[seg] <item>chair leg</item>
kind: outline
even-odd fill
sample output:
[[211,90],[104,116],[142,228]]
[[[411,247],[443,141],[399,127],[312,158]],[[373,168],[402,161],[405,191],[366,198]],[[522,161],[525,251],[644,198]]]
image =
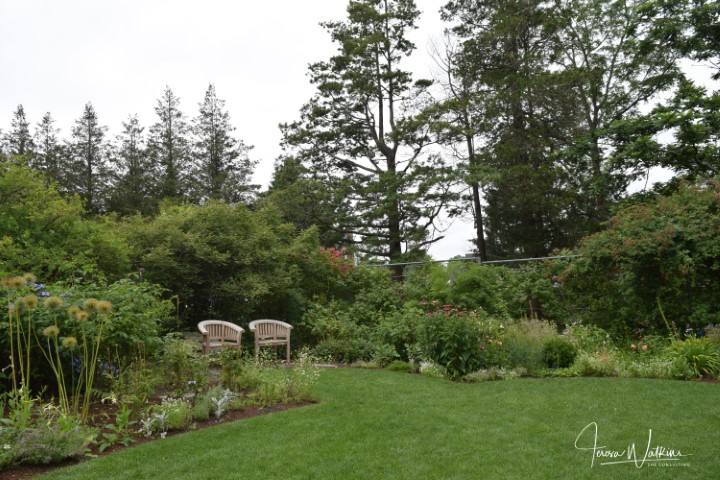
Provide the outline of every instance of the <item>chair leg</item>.
[[289,366],[290,362],[290,342],[288,338],[286,349],[286,362]]

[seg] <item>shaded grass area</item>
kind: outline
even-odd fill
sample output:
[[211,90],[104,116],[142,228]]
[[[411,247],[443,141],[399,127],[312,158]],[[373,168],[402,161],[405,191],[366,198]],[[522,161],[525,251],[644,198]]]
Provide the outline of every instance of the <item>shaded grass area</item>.
[[[714,478],[720,470],[720,459],[714,452],[720,441],[720,412],[717,407],[720,385],[690,382],[609,378],[529,379],[473,384],[459,384],[421,376],[390,372],[352,369],[325,370],[315,390],[322,403],[168,438],[44,475],[42,479],[215,479],[220,478],[347,479],[610,478]],[[687,466],[666,467],[647,463],[639,469],[634,464],[600,465],[599,458],[591,468],[592,452],[575,449],[574,443],[582,430],[593,421],[598,424],[598,444],[619,452],[635,442],[640,464],[652,429],[652,447],[661,446],[693,455],[682,459]],[[584,447],[593,445],[592,432],[586,432],[579,441]]]

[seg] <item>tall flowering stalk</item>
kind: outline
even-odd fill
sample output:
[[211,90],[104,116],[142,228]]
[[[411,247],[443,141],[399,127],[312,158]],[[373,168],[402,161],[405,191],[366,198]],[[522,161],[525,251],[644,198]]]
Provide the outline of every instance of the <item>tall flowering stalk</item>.
[[[25,287],[45,288],[35,283],[35,278],[30,274],[20,277],[13,277],[0,280],[1,286],[7,291],[10,302],[9,311],[10,362],[14,396],[21,395],[30,398],[29,378],[31,367],[31,351],[34,340],[56,379],[58,391],[58,405],[62,413],[71,417],[78,417],[84,423],[88,417],[93,385],[104,332],[110,321],[113,308],[109,301],[89,299],[84,302],[83,307],[71,306],[65,310],[71,322],[76,323],[80,333],[80,341],[73,335],[63,336],[59,317],[63,316],[64,299],[44,292],[39,294],[46,297],[42,305],[50,315],[51,323],[39,332],[33,322],[40,300],[35,294],[23,295]],[[74,372],[77,360],[79,368]]]
[[92,341],[88,341],[85,326],[86,328],[87,322],[83,321],[82,329],[83,345],[83,359],[81,379],[84,385],[84,393],[82,396],[83,401],[81,413],[81,417],[83,421],[88,417],[90,402],[93,384],[104,330],[110,320],[110,316],[112,312],[112,305],[109,301],[89,299],[84,304],[85,310],[78,311],[78,320],[83,317],[87,318],[84,314],[91,312],[95,312],[96,330]]
[[[29,380],[29,375],[31,363],[30,345],[33,332],[32,311],[38,304],[38,298],[33,294],[22,296],[22,289],[30,283],[35,281],[35,277],[30,273],[23,276],[4,278],[0,282],[3,288],[8,291],[9,302],[8,313],[10,349],[10,363],[13,387],[13,391],[30,397]],[[25,322],[22,321],[25,316]]]

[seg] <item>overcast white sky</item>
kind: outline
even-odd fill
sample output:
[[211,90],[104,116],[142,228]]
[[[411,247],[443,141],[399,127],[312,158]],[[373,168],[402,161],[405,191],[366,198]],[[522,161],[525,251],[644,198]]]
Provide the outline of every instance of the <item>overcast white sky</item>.
[[[300,107],[314,94],[306,76],[308,63],[329,59],[336,48],[319,22],[345,19],[346,0],[269,0],[261,1],[195,0],[0,0],[0,129],[7,131],[17,105],[21,103],[33,128],[46,111],[52,113],[62,138],[69,138],[71,125],[81,116],[85,103],[92,102],[102,124],[108,126],[110,136],[119,133],[122,123],[130,114],[137,114],[143,126],[148,127],[157,120],[153,108],[167,85],[180,97],[182,110],[190,118],[195,115],[209,83],[214,83],[218,97],[225,101],[238,137],[255,147],[250,156],[259,161],[254,180],[264,186],[268,185],[274,161],[281,152],[278,123],[297,119]],[[428,53],[429,41],[441,35],[444,25],[440,20],[438,10],[445,0],[417,0],[418,8],[423,11],[418,30],[412,34],[417,47],[410,67],[419,79],[431,77],[432,62]],[[468,251],[466,240],[472,236],[472,225],[457,223],[448,234],[449,238],[432,249],[434,258],[447,258]]]

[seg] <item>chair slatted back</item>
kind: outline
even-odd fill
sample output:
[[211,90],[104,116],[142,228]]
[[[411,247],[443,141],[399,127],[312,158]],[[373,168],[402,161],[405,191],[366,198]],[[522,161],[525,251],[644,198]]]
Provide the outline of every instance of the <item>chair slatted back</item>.
[[261,323],[256,326],[255,334],[261,338],[287,338],[290,333],[290,329],[280,324],[272,323]]
[[220,320],[206,320],[199,323],[198,327],[203,336],[203,351],[206,355],[212,349],[221,348],[226,343],[231,346],[241,349],[241,340],[244,329],[232,323]]
[[290,358],[290,335],[292,326],[282,321],[265,319],[263,320],[257,320],[250,322],[249,328],[254,333],[255,341],[255,352],[257,357],[261,346],[275,346],[277,351],[277,345],[286,345],[286,360],[289,364]]
[[241,332],[230,327],[230,326],[223,324],[213,324],[215,323],[206,325],[208,334],[209,340],[226,340],[238,342],[240,341]]

